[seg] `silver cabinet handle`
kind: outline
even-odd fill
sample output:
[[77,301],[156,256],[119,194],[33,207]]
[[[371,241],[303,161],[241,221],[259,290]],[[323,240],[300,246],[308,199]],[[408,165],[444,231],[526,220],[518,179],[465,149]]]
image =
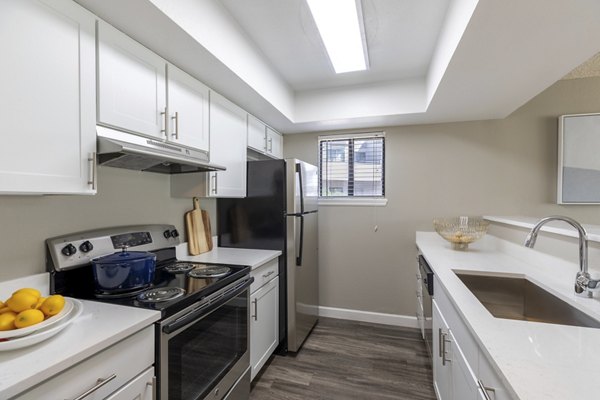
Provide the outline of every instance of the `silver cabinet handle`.
[[88,159],[89,164],[90,162],[88,180],[87,184],[92,186],[92,190],[96,190],[96,176],[97,154],[98,153],[94,152],[89,154]]
[[443,335],[442,330],[440,327],[438,330],[438,345],[439,357],[442,357],[442,352],[443,342],[442,337]]
[[262,275],[264,279],[265,278],[266,278],[270,276],[276,272],[274,271],[269,271],[269,272]]
[[253,300],[254,306],[254,315],[252,317],[256,322],[257,320],[257,306],[258,298],[256,298]]
[[175,112],[174,116],[171,117],[172,121],[173,119],[175,123],[174,133],[171,134],[174,138],[178,140],[179,138],[179,121],[178,112]]
[[95,385],[77,397],[72,400],[81,400],[83,399],[92,393],[98,390],[105,385],[116,378],[117,374],[113,374],[106,378],[98,378]]
[[443,346],[442,357],[442,365],[445,366],[446,364],[447,363],[453,361],[450,359],[446,358],[447,351],[446,348],[446,343],[450,343],[451,341],[447,339],[447,337],[448,333],[443,333],[442,335],[443,337],[442,342]]
[[159,131],[166,136],[167,136],[168,115],[167,111],[167,107],[165,107],[163,112],[160,113],[161,116],[163,121],[163,128]]
[[210,178],[213,180],[213,186],[211,191],[215,194],[217,194],[217,188],[218,182],[217,173],[213,173],[215,174]]
[[146,383],[146,386],[151,386],[152,390],[152,400],[156,400],[156,376],[153,376],[151,381]]
[[268,142],[269,146],[268,148],[268,152],[272,152],[272,148],[273,140],[272,138],[268,138]]
[[488,392],[496,393],[494,388],[486,387],[482,381],[478,379],[477,381],[478,385],[482,392],[485,398],[485,400],[492,400],[492,398],[490,397]]

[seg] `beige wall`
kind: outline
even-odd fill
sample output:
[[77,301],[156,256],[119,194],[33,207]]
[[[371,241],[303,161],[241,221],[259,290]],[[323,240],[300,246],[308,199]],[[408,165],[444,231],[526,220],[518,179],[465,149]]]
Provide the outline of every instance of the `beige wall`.
[[[168,175],[140,172],[104,167],[98,169],[98,194],[94,196],[0,196],[0,281],[29,275],[45,271],[45,248],[44,240],[50,237],[79,231],[111,226],[153,223],[175,224],[184,239],[184,212],[192,208],[192,201],[188,199],[174,199],[170,197],[170,180]],[[202,208],[207,209],[211,215],[213,227],[216,203],[214,200],[202,200]]]
[[[540,216],[557,213],[571,216],[585,223],[600,223],[600,209],[596,206],[559,206],[555,204],[557,144],[557,117],[562,114],[600,112],[600,77],[558,82],[503,120],[481,121],[386,128],[386,196],[389,201],[387,207],[360,207],[322,206],[320,214],[320,231],[321,305],[368,311],[408,315],[413,315],[415,308],[415,230],[432,230],[431,220],[437,216],[478,215],[519,215]],[[286,157],[296,157],[313,163],[317,162],[317,133],[285,136],[284,149]]]

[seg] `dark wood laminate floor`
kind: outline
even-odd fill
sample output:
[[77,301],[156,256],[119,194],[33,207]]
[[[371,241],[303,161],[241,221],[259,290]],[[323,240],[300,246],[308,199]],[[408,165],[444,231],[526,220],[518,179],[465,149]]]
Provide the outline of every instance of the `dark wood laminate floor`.
[[431,366],[419,330],[335,319],[322,318],[297,355],[273,356],[253,383],[250,400],[303,400],[307,399],[336,400],[435,400],[435,395],[433,390]]

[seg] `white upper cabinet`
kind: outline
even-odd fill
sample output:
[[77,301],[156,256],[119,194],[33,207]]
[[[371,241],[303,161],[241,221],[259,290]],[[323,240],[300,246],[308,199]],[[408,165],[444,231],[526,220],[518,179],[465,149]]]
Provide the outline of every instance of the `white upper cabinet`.
[[176,197],[246,197],[246,153],[247,149],[246,112],[220,95],[214,92],[210,92],[209,120],[210,144],[210,157],[211,163],[226,167],[226,171],[211,172],[207,174],[199,173],[175,175],[171,177],[171,196]]
[[202,150],[209,151],[209,88],[197,80],[173,65],[169,64],[167,68],[168,84],[168,108],[169,116],[168,120],[169,124],[169,140],[175,141],[182,145]]
[[266,136],[266,125],[261,121],[248,113],[248,147],[260,152],[266,153],[267,149]]
[[277,132],[252,115],[248,114],[247,128],[248,132],[248,147],[260,153],[268,156],[272,158],[282,158],[283,154],[283,137]]
[[283,139],[282,135],[267,126],[266,130],[267,146],[267,153],[271,156],[275,158],[283,158]]
[[96,145],[95,122],[95,17],[74,2],[67,0],[0,0],[0,52],[4,61],[0,81],[0,118],[2,122],[3,144],[0,148],[0,194],[50,194],[54,193],[95,194],[95,153]]
[[98,21],[98,123],[109,126],[156,138],[165,139],[167,134],[166,70],[166,61],[145,47],[103,21]]

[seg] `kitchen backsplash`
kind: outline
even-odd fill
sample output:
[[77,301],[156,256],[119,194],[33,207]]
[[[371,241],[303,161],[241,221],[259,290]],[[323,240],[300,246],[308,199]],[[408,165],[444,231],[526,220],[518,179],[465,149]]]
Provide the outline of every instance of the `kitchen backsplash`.
[[[63,234],[110,226],[130,225],[152,223],[166,223],[175,225],[182,234],[181,239],[185,241],[184,213],[192,208],[192,199],[170,198],[170,177],[166,175],[103,167],[98,168],[98,194],[94,196],[0,196],[0,226],[2,230],[0,245],[0,281],[45,272],[45,239]],[[207,210],[211,217],[211,224],[216,233],[216,201],[212,199],[202,199],[202,208]]]

